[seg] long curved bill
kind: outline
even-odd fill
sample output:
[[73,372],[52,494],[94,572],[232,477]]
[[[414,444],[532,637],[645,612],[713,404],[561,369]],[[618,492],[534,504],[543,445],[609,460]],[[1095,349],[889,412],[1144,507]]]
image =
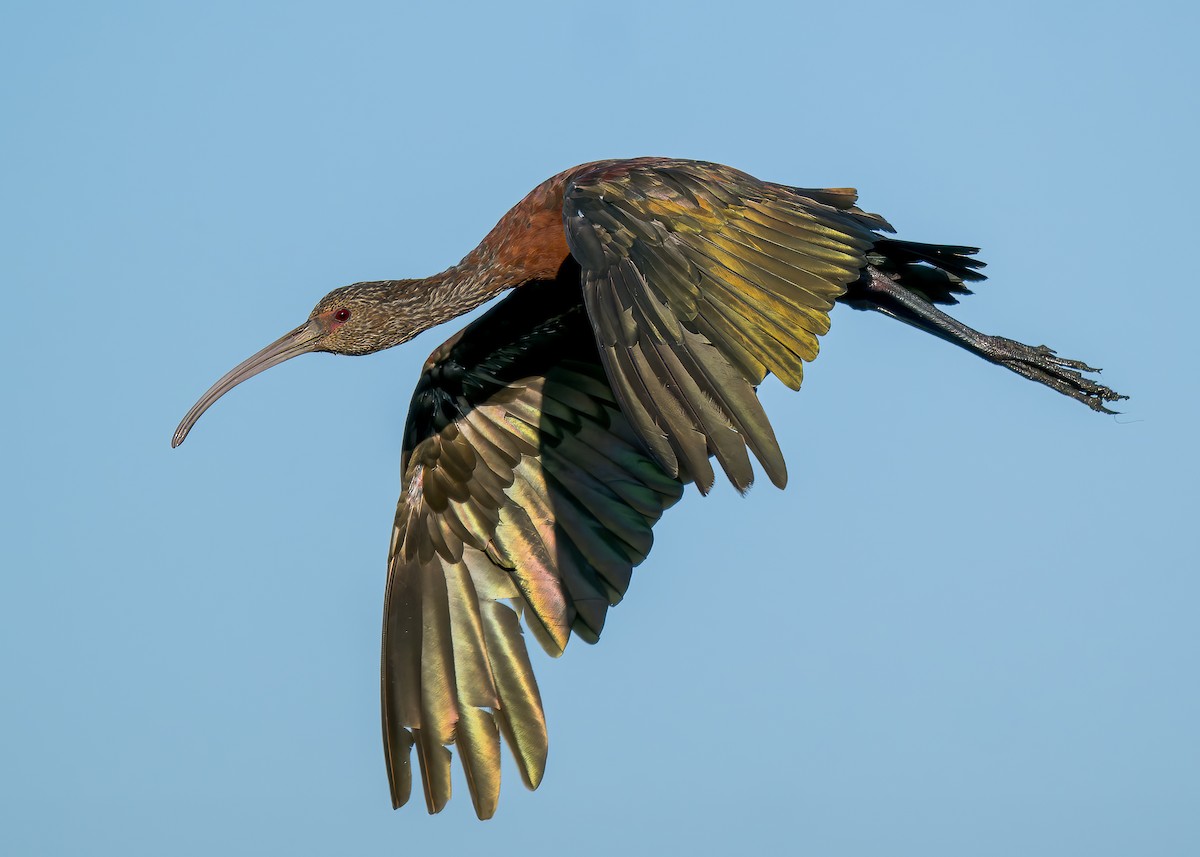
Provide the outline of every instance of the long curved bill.
[[172,440],[172,448],[178,447],[185,439],[193,426],[205,411],[223,395],[244,381],[295,356],[317,350],[317,345],[325,331],[315,317],[299,326],[238,365],[219,380],[197,401],[184,417],[176,430]]

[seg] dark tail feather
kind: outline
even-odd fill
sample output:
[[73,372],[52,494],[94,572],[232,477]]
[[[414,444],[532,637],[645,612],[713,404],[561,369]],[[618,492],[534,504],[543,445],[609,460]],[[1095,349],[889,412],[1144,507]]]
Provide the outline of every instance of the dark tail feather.
[[868,261],[904,287],[935,304],[956,304],[959,300],[954,296],[973,294],[964,282],[983,281],[987,277],[978,271],[987,264],[973,257],[980,249],[966,246],[929,244],[882,238],[876,242],[868,256]]

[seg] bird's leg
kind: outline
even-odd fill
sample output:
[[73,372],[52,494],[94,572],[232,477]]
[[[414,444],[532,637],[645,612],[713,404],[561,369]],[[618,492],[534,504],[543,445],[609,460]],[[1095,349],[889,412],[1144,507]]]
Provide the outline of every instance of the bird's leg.
[[873,266],[868,266],[866,274],[852,286],[844,301],[859,309],[874,309],[948,341],[1031,380],[1041,383],[1100,412],[1114,414],[1104,404],[1127,398],[1083,375],[1099,371],[1080,361],[1062,358],[1046,346],[1030,346],[1002,337],[983,334],[954,319]]

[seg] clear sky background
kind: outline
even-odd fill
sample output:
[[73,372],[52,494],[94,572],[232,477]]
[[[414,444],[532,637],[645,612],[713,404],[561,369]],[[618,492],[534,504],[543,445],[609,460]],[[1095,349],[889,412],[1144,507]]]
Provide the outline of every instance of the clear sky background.
[[[0,574],[0,852],[13,855],[438,854],[1188,855],[1200,853],[1200,563],[1196,560],[1197,456],[1197,17],[1195,3],[530,3],[56,3],[6,2],[0,17],[0,279],[4,287],[3,570]],[[1104,381],[1133,398],[1108,418],[884,317],[841,308],[799,395],[768,381],[762,392],[790,464],[790,488],[688,495],[658,527],[656,547],[595,648],[575,640],[560,662],[536,655],[552,738],[549,769],[539,792],[527,793],[509,765],[497,819],[479,824],[462,787],[442,816],[389,808],[377,713],[378,633],[403,421],[421,362],[453,327],[365,360],[312,355],[269,371],[218,403],[179,451],[168,447],[177,420],[218,375],[299,322],[328,289],[356,280],[425,275],[458,261],[511,205],[544,177],[583,160],[650,154],[716,159],[770,180],[813,186],[853,185],[909,239],[982,245],[992,278],[955,312],[970,324],[1105,366]]]

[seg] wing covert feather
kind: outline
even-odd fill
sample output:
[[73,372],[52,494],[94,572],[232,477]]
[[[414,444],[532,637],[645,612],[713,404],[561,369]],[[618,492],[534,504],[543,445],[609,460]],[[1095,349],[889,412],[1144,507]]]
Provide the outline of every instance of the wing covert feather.
[[734,485],[744,492],[754,479],[746,450],[751,450],[773,483],[784,486],[787,468],[754,390],[769,371],[795,390],[803,383],[803,364],[817,357],[819,336],[829,331],[828,311],[866,265],[866,253],[890,226],[882,218],[857,210],[852,189],[809,190],[766,183],[731,168],[704,162],[643,159],[600,163],[575,175],[564,190],[563,214],[568,246],[583,270],[583,296],[596,333],[601,360],[628,419],[666,472],[708,491],[715,478],[709,458],[714,456]]

